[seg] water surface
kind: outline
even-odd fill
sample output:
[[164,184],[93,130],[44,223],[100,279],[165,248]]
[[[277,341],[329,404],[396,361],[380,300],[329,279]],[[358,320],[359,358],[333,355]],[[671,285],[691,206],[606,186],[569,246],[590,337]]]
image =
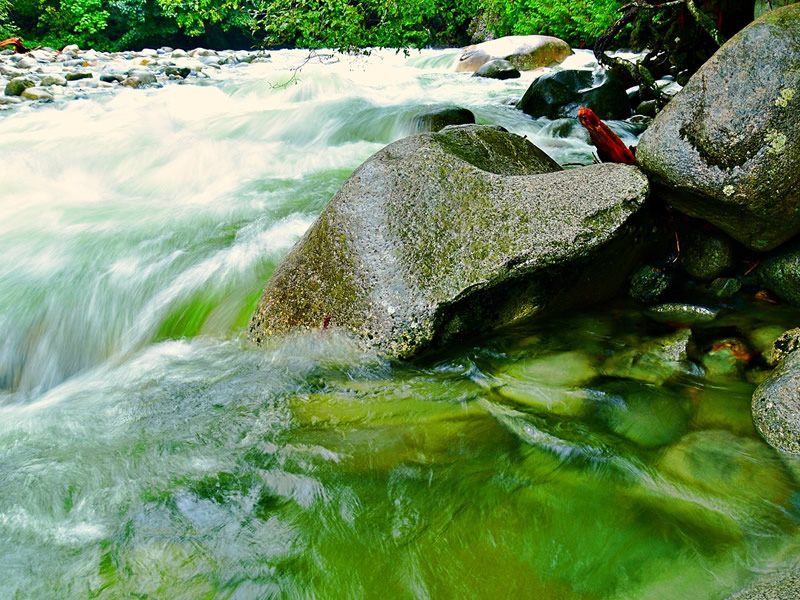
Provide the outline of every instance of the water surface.
[[671,327],[650,322],[636,306],[620,303],[471,341],[418,365],[398,364],[364,352],[331,332],[317,332],[254,349],[244,339],[247,322],[268,276],[352,170],[377,149],[414,131],[414,118],[426,109],[455,104],[472,109],[481,123],[496,123],[531,139],[564,164],[591,162],[586,136],[570,121],[533,120],[512,108],[532,78],[497,83],[451,72],[454,51],[389,54],[311,62],[285,87],[304,52],[274,53],[273,63],[223,70],[202,85],[171,85],[157,90],[132,90],[0,115],[0,134],[7,148],[25,149],[4,154],[0,214],[0,596],[15,598],[275,598],[350,597],[722,598],[798,549],[799,470],[759,441],[748,415],[753,385],[743,371],[715,372],[702,362],[714,338],[797,323],[795,311],[747,304],[725,307],[720,321],[693,332],[689,359],[655,368],[656,379],[622,366],[630,349],[675,333]]

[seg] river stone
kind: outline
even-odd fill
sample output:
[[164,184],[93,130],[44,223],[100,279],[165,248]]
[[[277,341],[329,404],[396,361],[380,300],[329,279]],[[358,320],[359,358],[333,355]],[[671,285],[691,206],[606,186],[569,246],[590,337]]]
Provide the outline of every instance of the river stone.
[[22,93],[20,97],[33,101],[39,101],[48,102],[53,101],[54,97],[52,93],[48,89],[41,87],[35,87],[26,88]]
[[16,64],[17,68],[22,69],[27,69],[25,70],[37,68],[39,65],[38,61],[34,58],[30,56],[25,56],[19,60]]
[[67,86],[67,78],[61,75],[57,74],[49,74],[42,77],[40,84],[42,86],[50,86],[54,85],[59,86]]
[[707,323],[715,320],[720,311],[717,309],[696,305],[680,303],[666,303],[649,307],[645,314],[650,318],[656,321],[675,324],[690,325],[701,323]]
[[138,88],[154,84],[157,82],[156,76],[151,72],[144,70],[133,70],[129,72],[128,76],[122,83],[122,85],[127,87]]
[[71,72],[65,73],[64,77],[68,81],[78,81],[84,79],[89,79],[93,77],[93,75],[91,72],[81,71],[79,72]]
[[259,345],[268,336],[298,329],[319,329],[328,325],[353,333],[363,344],[393,356],[408,357],[463,333],[479,332],[558,308],[564,309],[606,298],[615,292],[636,260],[644,237],[637,227],[637,217],[648,192],[648,182],[638,168],[611,163],[565,171],[527,140],[492,126],[462,126],[405,138],[384,148],[361,165],[331,200],[304,238],[297,244],[269,282],[250,324],[250,338]]
[[517,104],[517,108],[534,117],[546,117],[552,119],[577,116],[578,108],[589,107],[602,119],[624,119],[632,115],[625,86],[615,77],[606,73],[597,78],[592,71],[574,69],[557,71],[543,75],[534,81]]
[[791,247],[784,249],[762,261],[758,268],[757,273],[761,284],[784,300],[796,306],[800,306],[800,245],[794,243]]
[[5,93],[8,96],[21,96],[26,89],[36,85],[35,81],[26,77],[17,77],[12,79],[6,84]]
[[484,64],[498,58],[507,60],[517,69],[521,71],[532,70],[560,62],[573,53],[567,42],[551,36],[535,35],[526,36],[508,36],[466,47],[455,69],[460,72],[475,72]]
[[647,304],[655,301],[663,295],[673,283],[673,276],[671,270],[651,265],[645,265],[640,268],[632,275],[629,287],[629,293],[630,297],[638,302]]
[[126,79],[126,75],[118,73],[109,72],[105,72],[100,74],[99,79],[101,82],[110,83],[120,83]]
[[734,256],[734,249],[730,239],[722,233],[702,230],[693,230],[684,235],[682,240],[680,262],[685,272],[692,277],[705,280],[713,279],[732,267]]
[[683,328],[669,335],[644,342],[638,346],[618,353],[609,357],[602,366],[600,371],[604,376],[635,380],[656,385],[660,385],[676,374],[688,370],[687,356],[688,352],[688,345],[691,338],[691,329]]
[[167,66],[164,71],[165,75],[169,76],[178,77],[184,80],[191,73],[191,69],[187,67]]
[[473,77],[481,77],[502,80],[512,79],[521,77],[520,72],[514,67],[512,63],[504,59],[494,59],[481,66],[473,75]]
[[755,250],[768,250],[784,242],[800,230],[800,130],[797,126],[797,113],[800,108],[800,3],[767,13],[731,39],[692,77],[683,90],[662,110],[642,137],[636,154],[642,167],[651,174],[661,195],[677,209],[715,224],[737,240]]
[[437,109],[419,116],[415,121],[417,131],[422,132],[437,132],[447,126],[454,125],[475,124],[475,116],[470,110],[458,107],[446,107]]
[[764,439],[775,448],[789,453],[800,454],[800,353],[793,351],[776,368],[766,381],[759,385],[753,394],[752,409],[754,423]]

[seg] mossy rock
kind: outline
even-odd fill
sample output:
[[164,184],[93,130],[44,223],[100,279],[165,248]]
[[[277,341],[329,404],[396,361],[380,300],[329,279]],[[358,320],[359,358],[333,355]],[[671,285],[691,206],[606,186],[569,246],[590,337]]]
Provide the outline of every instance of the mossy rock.
[[800,5],[796,4],[767,13],[730,39],[697,71],[684,88],[658,115],[640,140],[636,156],[642,168],[650,173],[661,196],[670,204],[684,213],[709,221],[749,248],[762,251],[774,248],[800,231],[800,132],[797,126],[797,114],[800,107]]
[[685,272],[692,277],[703,280],[709,280],[714,279],[733,266],[734,250],[731,240],[722,233],[699,230],[693,231],[684,237],[682,242],[680,262]]
[[355,335],[363,344],[395,357],[409,357],[465,334],[483,333],[521,320],[606,299],[618,289],[648,243],[648,215],[642,208],[648,192],[648,181],[636,167],[608,163],[566,171],[530,142],[497,127],[460,125],[435,133],[415,135],[391,144],[366,161],[340,189],[268,283],[250,325],[250,339],[260,344],[270,335],[332,327]]
[[800,306],[800,246],[793,244],[790,248],[781,249],[764,260],[759,266],[757,273],[762,285],[787,302],[795,306]]

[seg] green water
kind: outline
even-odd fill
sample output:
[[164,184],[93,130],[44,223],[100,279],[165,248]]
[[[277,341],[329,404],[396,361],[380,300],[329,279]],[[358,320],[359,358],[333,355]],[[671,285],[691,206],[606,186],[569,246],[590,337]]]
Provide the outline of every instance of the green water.
[[417,364],[394,363],[361,351],[331,331],[299,336],[256,350],[243,339],[247,320],[266,278],[347,175],[372,152],[408,132],[416,105],[461,101],[488,123],[492,119],[536,139],[563,163],[589,152],[581,136],[547,137],[555,124],[530,121],[503,103],[525,83],[477,82],[448,71],[445,52],[421,58],[384,55],[310,68],[299,85],[279,90],[269,86],[270,66],[226,74],[204,87],[186,86],[106,97],[0,117],[0,135],[31,150],[8,157],[0,199],[0,555],[0,598],[723,598],[800,549],[800,465],[776,454],[754,432],[748,410],[758,364],[744,369],[708,359],[714,340],[796,325],[797,311],[741,301],[692,331],[688,357],[669,361],[657,352],[665,340],[688,337],[622,301],[475,340]]

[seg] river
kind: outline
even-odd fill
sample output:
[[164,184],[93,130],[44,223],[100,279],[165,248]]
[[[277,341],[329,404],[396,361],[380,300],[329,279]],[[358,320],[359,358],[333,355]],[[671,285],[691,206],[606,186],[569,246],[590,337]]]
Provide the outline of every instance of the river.
[[[0,114],[3,147],[0,225],[0,598],[450,598],[722,598],[800,547],[800,467],[774,454],[754,432],[748,411],[753,386],[742,374],[713,377],[695,361],[674,365],[666,382],[603,376],[603,363],[640,343],[670,333],[625,301],[476,340],[418,364],[396,363],[362,351],[334,333],[322,332],[276,341],[259,350],[246,341],[246,325],[267,278],[350,173],[373,152],[413,131],[416,115],[449,103],[472,109],[479,122],[498,124],[527,137],[565,165],[592,162],[586,135],[571,121],[532,120],[512,107],[532,80],[488,81],[452,72],[455,51],[314,59],[293,75],[306,53],[282,50],[269,63],[224,69],[201,84],[95,94],[83,99]],[[781,307],[747,303],[693,334],[699,351],[720,333],[794,325],[798,313]],[[636,139],[632,129],[613,124],[629,143]],[[591,63],[583,52],[574,63]]]

